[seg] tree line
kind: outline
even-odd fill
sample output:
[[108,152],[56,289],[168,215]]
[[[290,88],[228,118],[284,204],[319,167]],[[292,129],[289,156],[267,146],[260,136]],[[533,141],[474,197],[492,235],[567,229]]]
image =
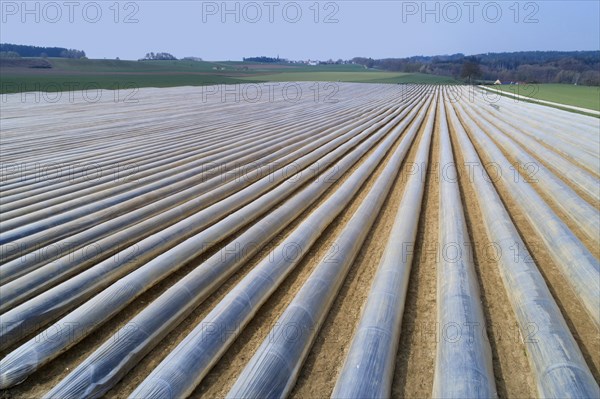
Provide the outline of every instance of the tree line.
[[70,49],[58,47],[42,47],[27,45],[21,45],[5,43],[0,43],[0,51],[2,55],[8,58],[27,57],[38,57],[45,58],[49,57],[58,58],[70,58],[77,59],[84,58],[86,55],[84,51],[80,50]]
[[552,83],[561,83],[600,86],[600,51],[529,51],[527,52],[491,53],[468,56],[460,53],[451,55],[437,56],[419,56],[404,58],[375,59],[362,57],[354,57],[351,62],[370,68],[401,72],[418,72],[452,77],[469,81],[494,81],[498,79],[503,82]]
[[145,57],[138,60],[140,61],[155,60],[177,60],[177,58],[171,54],[166,52],[158,52],[156,53],[152,52],[148,52],[150,53],[146,53]]
[[275,58],[273,57],[260,56],[256,57],[244,57],[243,60],[244,62],[248,62],[269,63],[284,63],[289,62],[288,60],[284,59],[280,59],[279,57]]

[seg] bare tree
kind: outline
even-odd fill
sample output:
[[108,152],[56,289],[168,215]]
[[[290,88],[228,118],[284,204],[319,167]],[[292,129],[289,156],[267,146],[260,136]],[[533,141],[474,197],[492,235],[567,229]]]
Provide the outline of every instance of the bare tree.
[[468,80],[469,84],[471,84],[473,78],[477,78],[481,76],[482,72],[479,63],[477,59],[473,57],[470,57],[465,59],[462,66],[461,73],[461,77]]

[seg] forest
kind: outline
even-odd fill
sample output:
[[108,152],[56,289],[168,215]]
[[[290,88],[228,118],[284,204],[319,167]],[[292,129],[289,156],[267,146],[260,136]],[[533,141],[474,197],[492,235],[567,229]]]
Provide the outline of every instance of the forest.
[[352,58],[352,62],[370,68],[402,72],[418,72],[464,79],[470,77],[485,81],[494,81],[498,79],[502,82],[553,83],[561,83],[596,86],[600,86],[600,51],[530,51],[522,52],[489,53],[469,56],[458,54],[438,56],[417,56],[405,58],[398,58],[376,59],[361,57]]

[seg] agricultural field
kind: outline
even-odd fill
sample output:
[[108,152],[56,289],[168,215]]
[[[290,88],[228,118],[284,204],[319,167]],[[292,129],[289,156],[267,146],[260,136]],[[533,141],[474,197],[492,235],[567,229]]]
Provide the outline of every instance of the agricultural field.
[[[85,101],[76,93],[47,102],[42,94],[2,96],[0,231],[0,386],[3,398],[76,398],[289,397],[293,398],[448,397],[600,397],[600,119],[503,97],[490,104],[479,88],[455,85],[415,84],[374,71],[373,83],[280,82],[270,94],[249,95],[256,85],[161,88],[140,88],[129,101],[116,101],[112,91],[101,91],[95,102]],[[244,70],[233,79],[262,79]],[[348,80],[371,73],[346,70]],[[281,73],[302,81],[302,70]],[[280,80],[266,70],[265,80]]]
[[579,86],[563,84],[527,84],[523,85],[502,85],[494,86],[491,88],[510,94],[568,105],[598,111],[600,111],[600,87],[596,86]]
[[[53,67],[47,68],[18,67],[19,63],[0,60],[0,94],[37,91],[52,92],[93,89],[117,90],[127,88],[195,86],[259,82],[320,81],[378,83],[412,83],[439,84],[456,83],[452,78],[418,73],[408,73],[368,70],[359,65],[321,65],[311,66],[299,64],[268,64],[226,61],[222,62],[187,61],[183,60],[171,61],[139,61],[48,58],[46,61]],[[40,59],[22,59],[25,62]]]

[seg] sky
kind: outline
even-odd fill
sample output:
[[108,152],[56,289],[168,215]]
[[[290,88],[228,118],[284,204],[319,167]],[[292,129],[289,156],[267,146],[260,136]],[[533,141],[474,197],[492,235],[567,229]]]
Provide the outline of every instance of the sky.
[[8,43],[63,47],[84,50],[89,58],[139,59],[149,52],[169,52],[177,57],[194,56],[209,60],[240,60],[244,57],[269,56],[298,60],[350,59],[356,56],[378,58],[461,53],[476,54],[491,52],[545,50],[600,50],[600,0],[580,1],[551,0],[535,1],[365,1],[269,1],[146,1],[9,1],[1,0],[0,42]]

